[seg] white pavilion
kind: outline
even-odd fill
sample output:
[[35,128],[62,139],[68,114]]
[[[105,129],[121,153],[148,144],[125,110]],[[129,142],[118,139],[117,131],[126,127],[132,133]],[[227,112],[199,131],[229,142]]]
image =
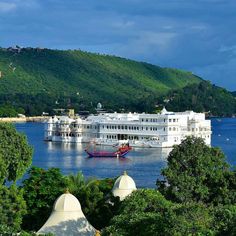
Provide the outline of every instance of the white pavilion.
[[37,233],[38,235],[42,234],[51,233],[56,236],[72,236],[76,235],[83,236],[92,236],[99,235],[98,231],[92,226],[90,224],[87,220],[82,211],[80,203],[76,197],[68,192],[63,194],[55,201],[52,213],[46,222]]
[[127,175],[126,171],[124,171],[124,174],[119,177],[115,182],[112,190],[113,196],[117,196],[121,199],[119,200],[122,201],[129,195],[134,191],[137,190],[136,185],[134,181],[131,177]]

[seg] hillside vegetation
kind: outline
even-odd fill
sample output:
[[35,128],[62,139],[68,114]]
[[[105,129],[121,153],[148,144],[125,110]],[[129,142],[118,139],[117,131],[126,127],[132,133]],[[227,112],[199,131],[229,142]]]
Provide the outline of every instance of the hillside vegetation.
[[99,101],[108,109],[117,109],[121,108],[138,111],[151,111],[154,107],[156,98],[165,94],[172,89],[184,88],[186,85],[199,83],[201,79],[189,72],[167,68],[163,68],[146,63],[134,61],[113,56],[101,55],[85,52],[79,50],[67,51],[43,49],[23,48],[11,48],[9,49],[0,49],[0,69],[1,73],[0,84],[0,104],[23,108],[27,114],[41,113],[43,111],[49,111],[53,108],[58,107],[73,107],[79,110],[91,110]]
[[162,101],[165,106],[170,110],[180,111],[189,110],[193,110],[197,112],[206,112],[210,116],[214,115],[215,116],[230,116],[236,113],[236,98],[229,92],[227,90],[217,86],[213,85],[207,81],[203,81],[196,85],[189,85],[184,88],[180,90],[174,90],[168,93],[168,95],[163,98],[160,98],[160,102]]

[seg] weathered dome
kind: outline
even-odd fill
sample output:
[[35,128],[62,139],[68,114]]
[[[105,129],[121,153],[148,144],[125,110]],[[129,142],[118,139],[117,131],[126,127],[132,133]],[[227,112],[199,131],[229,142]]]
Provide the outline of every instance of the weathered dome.
[[72,236],[76,235],[87,236],[95,236],[96,231],[90,224],[87,220],[83,213],[81,209],[81,205],[76,197],[69,193],[62,194],[55,202],[52,213],[46,222],[36,234],[44,234],[51,233],[56,236],[65,236],[69,235]]
[[112,191],[113,195],[116,196],[120,197],[120,199],[121,201],[125,199],[126,196],[130,195],[133,191],[137,189],[134,181],[130,176],[129,177],[125,171],[124,174],[119,177],[115,182]]

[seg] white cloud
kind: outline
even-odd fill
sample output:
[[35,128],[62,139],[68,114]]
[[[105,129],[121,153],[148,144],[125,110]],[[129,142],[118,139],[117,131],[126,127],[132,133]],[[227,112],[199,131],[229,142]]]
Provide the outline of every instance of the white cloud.
[[33,8],[38,7],[38,3],[37,0],[26,0],[22,1],[18,0],[4,1],[2,1],[0,0],[0,12],[4,13],[9,12],[16,10],[20,8]]
[[4,2],[0,2],[0,12],[8,12],[16,9],[17,7],[18,6],[14,3]]

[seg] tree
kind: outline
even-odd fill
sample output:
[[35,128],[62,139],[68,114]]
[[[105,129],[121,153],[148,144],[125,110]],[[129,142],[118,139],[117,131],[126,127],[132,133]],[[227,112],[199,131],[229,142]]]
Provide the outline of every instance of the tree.
[[45,223],[51,212],[55,201],[60,195],[64,193],[67,187],[67,181],[65,177],[61,173],[59,169],[55,168],[51,168],[47,170],[41,168],[33,167],[28,171],[29,178],[23,181],[24,198],[27,204],[28,214],[24,217],[23,222],[23,230],[37,230]]
[[110,223],[110,226],[106,228],[102,231],[102,235],[126,236],[138,235],[142,236],[155,235],[169,235],[167,230],[173,226],[169,219],[175,216],[173,210],[174,204],[167,200],[159,193],[155,190],[138,190],[134,192],[121,203],[120,208],[117,215],[113,217]]
[[[111,218],[112,218],[117,208],[118,203],[117,199],[113,199],[109,194],[110,193],[114,183],[114,179],[103,179],[105,180],[91,179],[85,180],[84,176],[83,176],[82,172],[79,172],[75,175],[70,175],[65,178],[67,178],[69,191],[76,196],[79,200],[83,211],[89,221],[96,229],[100,229],[106,226]],[[111,197],[114,203],[113,205],[108,202]]]
[[214,221],[214,228],[216,229],[217,233],[216,235],[223,236],[235,236],[236,234],[236,205],[219,205],[213,209]]
[[188,137],[179,145],[174,147],[167,158],[168,164],[167,168],[163,169],[162,172],[164,180],[157,180],[158,189],[166,198],[178,202],[189,202],[193,201],[217,204],[222,203],[229,203],[233,200],[230,197],[230,183],[229,179],[232,174],[227,163],[226,163],[224,155],[220,149],[207,146],[201,138],[192,137]]
[[67,180],[68,188],[71,193],[75,193],[77,192],[86,185],[86,182],[84,177],[81,171],[79,172],[75,175],[72,174],[67,176]]
[[106,236],[111,235],[118,236],[151,236],[156,235],[161,236],[200,235],[210,235],[211,232],[212,218],[208,209],[202,204],[193,203],[187,204],[179,204],[173,203],[165,199],[165,197],[156,190],[146,189],[144,190],[138,190],[134,192],[122,202],[119,210],[118,215],[114,216],[110,223],[110,225],[102,231],[102,235]]
[[32,161],[32,156],[33,150],[27,142],[26,136],[17,132],[15,128],[10,124],[0,123],[0,167],[0,183],[4,183],[6,181],[15,181],[22,176],[30,165]]
[[[15,185],[11,185],[9,188],[5,186],[0,186],[0,231],[8,231],[8,233],[15,232],[19,231],[22,220],[22,216],[26,213],[26,204],[23,198],[23,190],[19,190]],[[0,232],[0,236],[2,233],[4,232]]]

